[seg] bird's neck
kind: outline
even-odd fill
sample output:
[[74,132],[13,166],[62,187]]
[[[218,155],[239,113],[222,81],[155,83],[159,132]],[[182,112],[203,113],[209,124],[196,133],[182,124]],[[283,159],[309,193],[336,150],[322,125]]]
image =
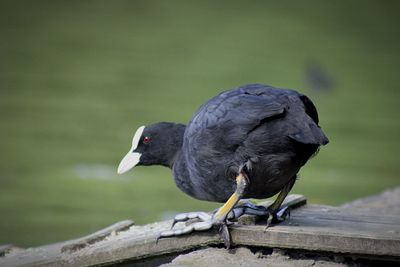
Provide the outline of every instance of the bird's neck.
[[184,124],[175,124],[172,130],[168,132],[169,136],[169,141],[167,147],[168,151],[167,152],[168,156],[167,156],[162,164],[163,165],[172,169],[176,161],[179,157],[181,153],[183,141],[184,134],[186,127]]

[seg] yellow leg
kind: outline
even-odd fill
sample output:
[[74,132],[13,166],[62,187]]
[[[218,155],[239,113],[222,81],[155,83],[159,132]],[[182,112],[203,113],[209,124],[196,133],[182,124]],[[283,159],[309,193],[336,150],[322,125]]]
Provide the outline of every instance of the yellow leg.
[[282,189],[277,198],[274,202],[269,208],[271,212],[276,213],[279,209],[284,200],[290,191],[293,186],[296,179],[293,179]]
[[235,191],[223,206],[218,210],[214,216],[215,221],[219,222],[223,222],[228,214],[236,204],[241,198],[243,195],[247,187],[248,183],[248,179],[246,175],[241,172],[236,178],[237,187]]
[[266,227],[268,228],[274,219],[279,220],[277,221],[282,221],[287,216],[281,217],[282,218],[277,217],[277,213],[279,210],[284,200],[290,191],[294,184],[296,180],[295,177],[282,189],[277,198],[268,208],[270,214],[269,215],[267,221],[267,225]]

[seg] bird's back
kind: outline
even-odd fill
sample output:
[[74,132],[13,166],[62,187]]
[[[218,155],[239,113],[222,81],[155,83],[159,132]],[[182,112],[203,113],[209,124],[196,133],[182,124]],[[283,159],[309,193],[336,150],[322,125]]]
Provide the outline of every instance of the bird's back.
[[178,163],[174,169],[174,174],[177,184],[182,190],[196,198],[221,202],[225,201],[233,192],[236,186],[234,177],[241,166],[246,163],[251,165],[250,176],[250,185],[247,197],[263,198],[277,193],[319,147],[329,142],[318,125],[318,116],[315,107],[307,97],[292,90],[274,88],[266,85],[254,84],[244,86],[224,92],[208,101],[196,112],[187,126],[185,131],[181,155]]

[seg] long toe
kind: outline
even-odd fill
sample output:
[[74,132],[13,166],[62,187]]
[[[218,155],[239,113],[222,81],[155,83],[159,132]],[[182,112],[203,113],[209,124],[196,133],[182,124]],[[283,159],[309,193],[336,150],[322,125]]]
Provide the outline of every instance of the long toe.
[[291,209],[289,206],[288,206],[281,208],[276,214],[276,216],[274,218],[277,223],[281,222],[285,220],[286,220],[286,218],[290,217],[290,213]]
[[212,220],[209,220],[205,221],[195,222],[185,226],[177,228],[176,226],[175,228],[168,230],[164,231],[160,233],[159,238],[166,237],[180,236],[183,235],[188,234],[194,231],[204,231],[208,230],[212,228],[214,224]]
[[191,212],[187,213],[181,213],[176,215],[173,220],[171,227],[172,230],[178,222],[186,222],[193,219],[197,219],[201,221],[206,221],[211,219],[212,217],[213,216],[205,212]]
[[[165,237],[181,236],[182,235],[188,234],[194,231],[205,231],[213,227],[216,223],[212,215],[205,212],[191,212],[187,213],[184,213],[176,215],[172,223],[171,229],[164,231],[160,233],[158,239]],[[182,224],[176,225],[181,222],[181,223],[186,222],[183,226]],[[196,221],[189,221],[194,220]]]
[[223,240],[224,244],[227,249],[229,249],[231,244],[231,238],[229,230],[226,224],[222,224],[219,231],[220,235]]
[[286,220],[286,218],[290,216],[290,210],[291,210],[289,206],[287,206],[280,209],[276,212],[270,212],[267,218],[267,223],[266,228],[267,228],[272,224],[274,224],[282,222]]
[[239,206],[234,207],[230,212],[227,217],[230,220],[237,220],[240,216],[245,215],[265,216],[269,216],[270,212],[269,211],[265,206],[257,205],[249,201],[247,202],[241,203],[241,205]]

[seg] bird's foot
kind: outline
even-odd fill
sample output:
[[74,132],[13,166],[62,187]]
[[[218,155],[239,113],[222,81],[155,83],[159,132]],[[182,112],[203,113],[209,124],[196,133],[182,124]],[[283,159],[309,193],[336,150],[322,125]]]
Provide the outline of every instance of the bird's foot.
[[[170,230],[167,230],[160,233],[158,239],[166,237],[180,236],[183,235],[198,231],[205,231],[210,229],[213,227],[219,227],[219,232],[224,241],[225,246],[229,249],[230,243],[230,235],[227,226],[232,223],[228,221],[217,217],[215,213],[197,212],[190,212],[186,213],[177,214],[174,219]],[[185,223],[185,226],[181,227],[176,227],[174,226],[180,222]]]
[[283,222],[290,214],[290,206],[281,207],[279,210],[274,212],[272,208],[254,204],[254,203],[249,200],[243,200],[231,210],[228,215],[227,218],[232,221],[236,220],[243,215],[249,215],[258,216],[266,219],[267,225],[266,229],[272,224]]
[[286,218],[290,217],[290,210],[291,210],[289,206],[287,206],[280,208],[277,212],[269,211],[269,213],[267,216],[267,223],[265,231],[271,224],[273,224],[282,222],[287,219]]
[[[157,240],[161,238],[179,236],[200,231],[206,231],[214,227],[217,227],[226,247],[229,248],[231,239],[228,227],[234,221],[243,215],[253,215],[267,218],[267,224],[266,229],[272,224],[284,221],[290,214],[290,207],[288,206],[283,207],[274,213],[271,207],[266,207],[261,205],[257,205],[248,200],[243,200],[236,205],[227,215],[226,218],[218,216],[218,210],[211,213],[203,212],[193,212],[177,214],[172,222],[171,229],[161,232],[158,237]],[[174,227],[179,223],[185,223],[185,225],[181,227]]]
[[[260,205],[257,205],[248,200],[244,200],[239,203],[229,212],[225,220],[220,218],[217,218],[216,213],[218,209],[212,213],[202,212],[193,212],[177,214],[174,218],[170,230],[168,230],[161,232],[160,237],[167,237],[185,235],[197,231],[205,231],[210,229],[214,226],[229,225],[243,215],[250,215],[263,217],[267,217],[267,229],[271,224],[283,222],[290,214],[290,207],[288,206],[283,207],[276,212],[273,212],[271,208]],[[180,223],[187,223],[182,227],[175,228],[175,224]]]
[[236,220],[243,215],[268,216],[271,212],[266,207],[261,205],[257,205],[250,201],[251,200],[245,199],[247,200],[241,200],[228,214],[227,218],[230,220]]
[[[187,213],[182,213],[175,216],[170,230],[165,231],[161,232],[160,237],[164,237],[177,236],[186,234],[190,233],[194,231],[204,231],[209,229],[213,227],[212,217],[209,213],[203,212],[191,212]],[[186,222],[186,225],[183,227],[175,229],[175,225],[180,222]]]

